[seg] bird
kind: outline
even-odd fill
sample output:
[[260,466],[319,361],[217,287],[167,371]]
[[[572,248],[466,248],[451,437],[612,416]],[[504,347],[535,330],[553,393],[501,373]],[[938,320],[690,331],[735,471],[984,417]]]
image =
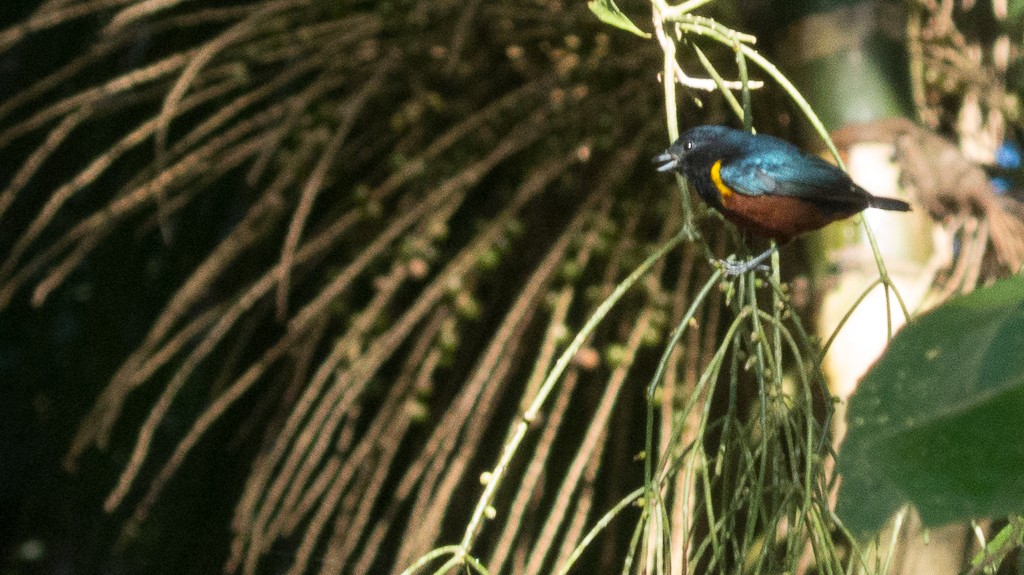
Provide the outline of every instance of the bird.
[[[759,237],[774,240],[781,245],[804,233],[818,229],[832,222],[850,217],[868,208],[905,212],[912,208],[906,201],[873,195],[852,181],[846,172],[818,157],[807,153],[787,141],[765,134],[755,134],[721,125],[703,125],[687,129],[667,150],[653,158],[659,172],[677,171],[685,177],[703,200],[739,228]],[[725,272],[734,276],[755,269],[768,269],[760,264],[774,251],[773,247],[749,260],[740,262],[722,262]]]

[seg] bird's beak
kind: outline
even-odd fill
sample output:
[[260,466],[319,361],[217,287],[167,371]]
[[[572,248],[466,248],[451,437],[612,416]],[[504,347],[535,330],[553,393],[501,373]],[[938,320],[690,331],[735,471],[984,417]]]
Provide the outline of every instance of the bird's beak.
[[679,158],[668,152],[665,152],[651,159],[655,163],[663,163],[657,169],[658,172],[666,172],[677,168],[679,164]]

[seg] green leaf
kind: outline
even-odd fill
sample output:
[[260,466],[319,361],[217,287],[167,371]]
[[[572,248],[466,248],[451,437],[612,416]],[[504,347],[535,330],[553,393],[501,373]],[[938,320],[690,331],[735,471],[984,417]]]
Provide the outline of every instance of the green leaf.
[[1010,516],[1008,524],[987,543],[984,548],[973,557],[971,564],[976,571],[986,569],[993,573],[1008,555],[1024,545],[1024,517],[1018,516]]
[[865,377],[849,404],[849,431],[839,456],[839,470],[843,477],[836,512],[850,531],[861,534],[878,530],[896,509],[907,502],[914,504],[928,527],[977,517],[998,517],[1024,511],[1024,277],[1014,277],[950,302],[911,322],[894,338],[886,352]]
[[1007,4],[1007,16],[1002,26],[1012,34],[1019,35],[1024,28],[1024,1],[1020,0],[1009,0]]
[[589,8],[601,21],[644,38],[650,38],[650,34],[643,31],[633,24],[630,20],[617,6],[613,0],[591,0],[587,3]]

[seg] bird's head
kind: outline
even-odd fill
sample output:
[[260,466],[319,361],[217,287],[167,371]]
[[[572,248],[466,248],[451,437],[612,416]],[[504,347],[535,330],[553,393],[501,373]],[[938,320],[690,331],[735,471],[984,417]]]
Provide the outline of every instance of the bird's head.
[[662,164],[657,167],[657,171],[664,172],[675,170],[683,174],[694,158],[700,157],[709,145],[727,138],[735,130],[723,126],[711,125],[693,127],[686,131],[664,152],[653,158],[653,162]]

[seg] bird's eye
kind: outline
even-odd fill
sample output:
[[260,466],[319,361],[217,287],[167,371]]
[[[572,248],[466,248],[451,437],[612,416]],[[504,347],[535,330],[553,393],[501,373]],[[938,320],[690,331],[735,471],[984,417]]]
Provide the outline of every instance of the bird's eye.
[[684,149],[687,150],[687,151],[692,149],[693,147],[693,142],[691,141],[686,141],[684,144]]

